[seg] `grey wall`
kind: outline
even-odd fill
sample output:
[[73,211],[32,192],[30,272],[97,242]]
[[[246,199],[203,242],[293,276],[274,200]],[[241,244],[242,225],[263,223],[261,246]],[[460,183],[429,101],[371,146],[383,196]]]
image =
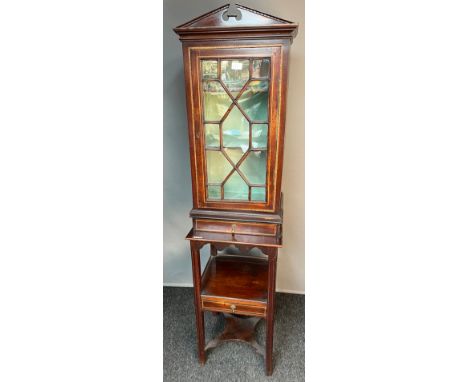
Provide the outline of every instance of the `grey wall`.
[[[184,238],[191,227],[191,221],[188,216],[192,203],[188,138],[185,103],[185,95],[181,45],[172,28],[202,14],[227,3],[227,1],[201,0],[164,0],[164,9],[164,148],[164,284],[169,285],[192,285],[191,265],[189,247]],[[239,3],[275,16],[299,23],[299,33],[291,48],[284,167],[283,181],[284,205],[284,248],[279,252],[277,282],[278,290],[303,293],[305,261],[304,244],[304,24],[304,0],[247,0]]]

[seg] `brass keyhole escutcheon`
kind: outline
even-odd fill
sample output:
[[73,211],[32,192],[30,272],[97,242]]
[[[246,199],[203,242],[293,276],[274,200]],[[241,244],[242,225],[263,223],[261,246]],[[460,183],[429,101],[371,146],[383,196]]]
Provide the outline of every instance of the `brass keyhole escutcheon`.
[[230,306],[232,313],[236,312],[235,311],[236,307],[237,306],[233,304]]

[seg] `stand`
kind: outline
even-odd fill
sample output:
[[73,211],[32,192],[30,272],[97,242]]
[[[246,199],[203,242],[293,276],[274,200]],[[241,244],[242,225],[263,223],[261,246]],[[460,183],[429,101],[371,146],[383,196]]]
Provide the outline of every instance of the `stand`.
[[[191,230],[187,237],[191,245],[191,249],[198,345],[199,362],[203,365],[206,361],[206,351],[215,347],[224,341],[241,341],[246,342],[253,346],[258,353],[264,356],[266,375],[271,375],[273,370],[272,354],[273,346],[274,314],[276,275],[277,253],[281,243],[277,237],[271,236],[226,234],[221,233],[199,232]],[[205,345],[204,311],[225,313],[226,324],[223,333]],[[264,349],[255,339],[255,327],[261,318],[266,319],[266,343]],[[202,274],[200,260],[200,250],[206,244],[210,245],[210,258]],[[217,253],[230,246],[234,246],[240,250],[241,255],[222,255]],[[252,248],[258,248],[264,256],[260,257],[251,255]]]

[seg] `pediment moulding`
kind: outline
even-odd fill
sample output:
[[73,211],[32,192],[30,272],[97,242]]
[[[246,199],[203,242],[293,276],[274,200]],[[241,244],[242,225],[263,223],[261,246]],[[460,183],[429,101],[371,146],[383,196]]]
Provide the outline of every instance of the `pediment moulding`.
[[292,40],[296,36],[297,32],[298,24],[264,13],[252,9],[239,4],[227,4],[189,21],[175,28],[174,31],[180,36],[180,40],[191,40],[212,39],[219,40],[235,38],[243,39],[280,38],[286,38]]

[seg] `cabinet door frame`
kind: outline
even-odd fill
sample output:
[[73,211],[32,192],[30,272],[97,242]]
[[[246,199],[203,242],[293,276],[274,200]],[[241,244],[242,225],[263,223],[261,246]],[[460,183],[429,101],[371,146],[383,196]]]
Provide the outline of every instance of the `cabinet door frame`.
[[[192,179],[194,202],[194,208],[205,208],[219,210],[237,210],[271,212],[275,212],[279,203],[279,197],[281,186],[282,152],[284,129],[284,118],[282,108],[285,102],[282,98],[284,84],[283,51],[283,44],[271,44],[261,45],[257,44],[248,46],[200,46],[188,48],[188,65],[190,80],[191,99],[187,100],[191,109],[189,113],[192,117],[191,129]],[[270,58],[269,109],[267,158],[266,165],[267,169],[266,180],[266,202],[249,201],[207,200],[207,185],[206,162],[204,135],[202,90],[201,60],[210,59]]]

